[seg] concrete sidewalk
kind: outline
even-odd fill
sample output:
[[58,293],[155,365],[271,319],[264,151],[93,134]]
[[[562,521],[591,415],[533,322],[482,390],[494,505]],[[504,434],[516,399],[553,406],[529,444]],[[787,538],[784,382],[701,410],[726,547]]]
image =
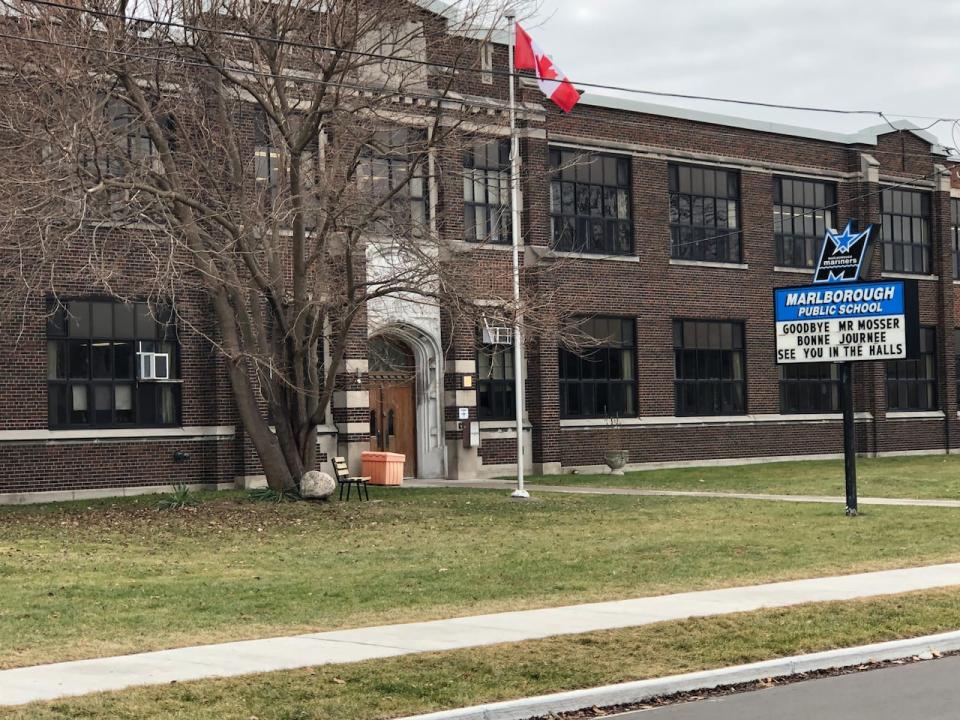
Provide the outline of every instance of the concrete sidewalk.
[[[798,495],[726,492],[720,491],[681,491],[593,486],[529,484],[525,485],[530,492],[604,495],[652,496],[737,499],[803,503],[845,504],[845,498],[840,496]],[[491,480],[461,481],[404,479],[404,487],[436,487],[513,490],[517,484],[513,481]],[[960,500],[937,499],[884,498],[858,497],[859,505],[939,507],[946,508],[960,508]]]
[[794,581],[553,608],[500,613],[433,621],[335,631],[286,637],[216,644],[97,659],[68,662],[0,671],[0,706],[129,687],[238,675],[329,664],[354,662],[407,654],[458,649],[542,638],[550,636],[647,625],[652,623],[824,601],[857,599],[960,584],[960,563]]

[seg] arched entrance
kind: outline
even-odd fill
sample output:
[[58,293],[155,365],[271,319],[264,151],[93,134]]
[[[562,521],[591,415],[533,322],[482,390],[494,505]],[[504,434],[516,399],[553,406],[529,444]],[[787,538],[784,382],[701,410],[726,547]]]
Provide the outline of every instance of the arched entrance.
[[405,454],[404,475],[410,477],[417,475],[417,406],[416,359],[413,349],[401,337],[391,334],[382,334],[369,338],[368,345],[370,416],[370,449]]

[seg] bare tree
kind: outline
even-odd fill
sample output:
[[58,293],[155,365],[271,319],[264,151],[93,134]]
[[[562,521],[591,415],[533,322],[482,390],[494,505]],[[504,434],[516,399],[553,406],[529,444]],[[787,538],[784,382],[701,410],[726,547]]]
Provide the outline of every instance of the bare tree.
[[[466,311],[481,285],[489,296],[491,283],[477,277],[478,268],[451,262],[444,217],[435,197],[442,156],[454,157],[503,119],[501,114],[477,113],[470,91],[480,67],[480,43],[500,19],[500,6],[464,2],[437,10],[406,0],[153,0],[136,6],[125,0],[7,0],[0,33],[5,101],[0,110],[0,137],[7,166],[0,179],[2,286],[6,305],[23,307],[30,297],[57,295],[61,258],[81,254],[86,282],[115,297],[145,296],[177,307],[179,298],[195,292],[209,304],[215,321],[208,326],[187,315],[179,320],[205,336],[223,353],[237,411],[273,489],[291,489],[315,463],[317,425],[323,422],[350,339],[371,300],[392,295]],[[136,288],[118,281],[129,255],[147,267]]]

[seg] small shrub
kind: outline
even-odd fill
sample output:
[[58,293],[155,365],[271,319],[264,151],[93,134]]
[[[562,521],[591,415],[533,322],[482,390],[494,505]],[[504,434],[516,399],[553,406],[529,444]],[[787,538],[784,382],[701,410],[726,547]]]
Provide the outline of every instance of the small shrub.
[[191,489],[185,483],[179,483],[174,486],[174,491],[158,502],[157,507],[160,510],[174,510],[194,506],[198,503],[198,499]]
[[251,490],[249,496],[251,500],[259,502],[272,502],[276,503],[291,502],[297,501],[301,499],[299,492],[295,489],[281,490],[275,490],[268,487]]

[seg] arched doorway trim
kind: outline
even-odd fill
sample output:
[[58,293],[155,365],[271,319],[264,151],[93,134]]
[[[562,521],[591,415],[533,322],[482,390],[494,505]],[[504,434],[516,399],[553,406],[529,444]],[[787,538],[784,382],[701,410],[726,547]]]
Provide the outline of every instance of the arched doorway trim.
[[444,439],[442,353],[438,339],[418,327],[402,322],[392,322],[376,328],[369,334],[371,338],[380,335],[392,337],[404,342],[412,349],[415,359],[416,397],[416,410],[417,476],[428,478],[446,477],[446,456]]

